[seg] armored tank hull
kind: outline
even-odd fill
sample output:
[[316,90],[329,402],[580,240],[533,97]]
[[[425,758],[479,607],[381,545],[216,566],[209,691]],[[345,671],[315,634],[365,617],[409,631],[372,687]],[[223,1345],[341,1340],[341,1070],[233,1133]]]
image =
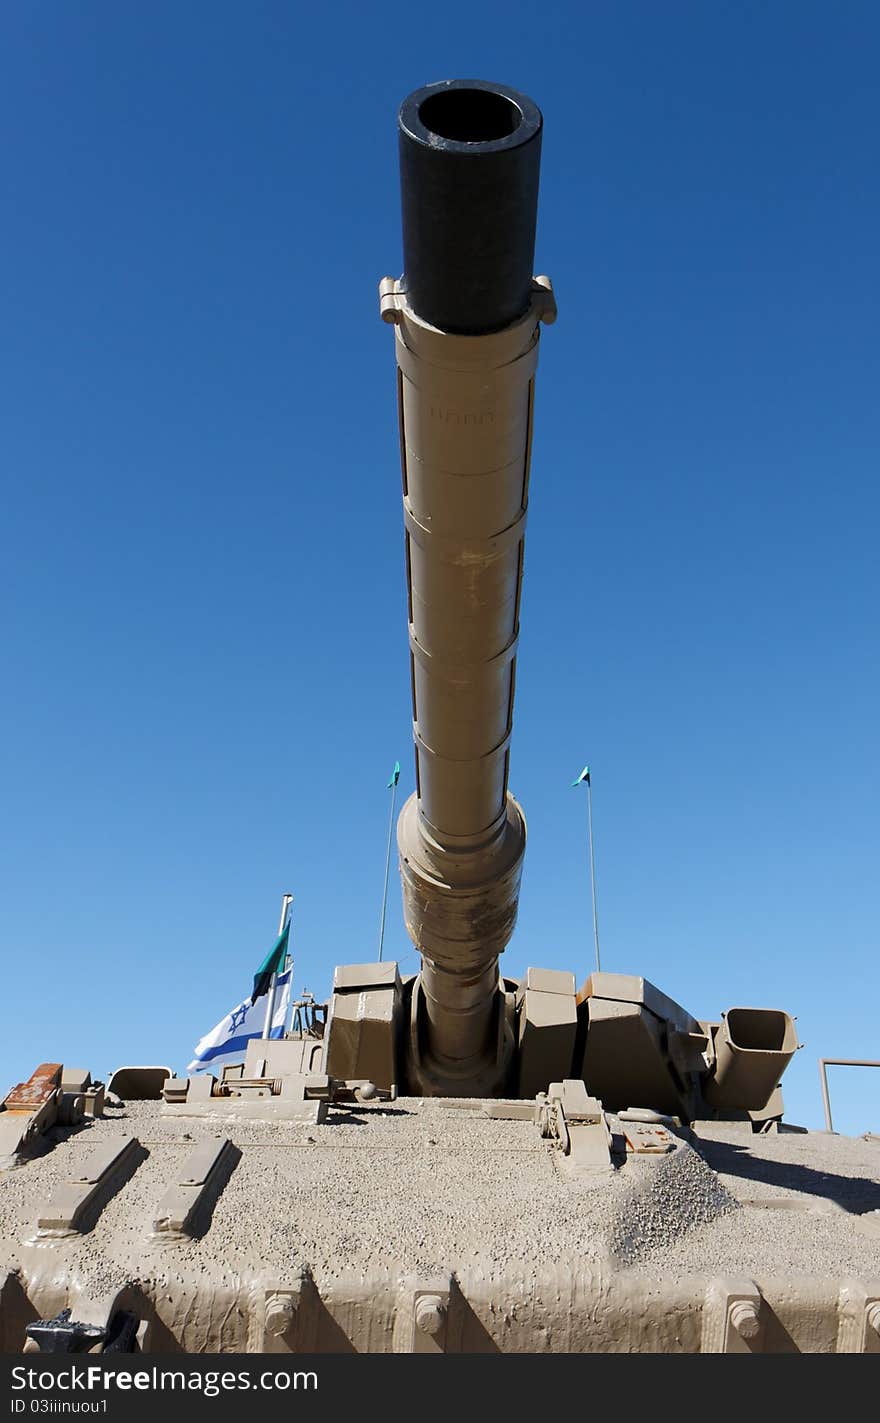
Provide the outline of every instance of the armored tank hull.
[[[131,1102],[78,1129],[55,1128],[44,1154],[6,1174],[0,1195],[2,1349],[36,1347],[25,1331],[69,1308],[71,1320],[114,1334],[120,1316],[133,1318],[144,1351],[385,1352],[459,1351],[880,1352],[880,1142],[784,1130],[755,1134],[748,1123],[694,1122],[692,1130],[609,1118],[624,1155],[603,1165],[544,1136],[524,1101],[404,1098],[391,1102],[343,1103],[280,1119],[268,1097],[245,1118],[230,1101],[208,1119],[159,1102]],[[135,1139],[128,1162],[83,1216],[72,1222],[74,1196],[85,1196],[96,1154],[107,1158]],[[219,1158],[213,1178],[204,1161]]]

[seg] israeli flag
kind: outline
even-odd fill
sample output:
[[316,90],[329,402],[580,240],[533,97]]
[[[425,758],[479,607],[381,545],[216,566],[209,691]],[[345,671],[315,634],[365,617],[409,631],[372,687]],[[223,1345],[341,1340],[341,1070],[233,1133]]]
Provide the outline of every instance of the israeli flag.
[[[219,1024],[199,1041],[195,1049],[194,1060],[188,1064],[188,1073],[209,1070],[243,1061],[248,1042],[262,1037],[266,1008],[265,1000],[259,998],[254,1005],[248,998],[225,1016]],[[285,1030],[291,990],[292,967],[277,975],[275,1004],[270,1033],[272,1039],[282,1038]]]

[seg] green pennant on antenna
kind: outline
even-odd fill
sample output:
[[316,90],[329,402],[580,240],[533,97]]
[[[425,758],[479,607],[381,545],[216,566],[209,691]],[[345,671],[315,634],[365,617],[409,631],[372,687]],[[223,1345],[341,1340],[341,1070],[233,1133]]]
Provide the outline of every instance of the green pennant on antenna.
[[273,975],[279,972],[283,969],[288,949],[290,926],[289,917],[284,928],[254,976],[251,1005],[255,1004],[258,998],[268,993]]
[[387,784],[387,788],[396,787],[399,781],[400,773],[400,764],[396,760],[391,778]]
[[588,785],[590,785],[590,769],[589,765],[586,765],[576,780],[572,782],[572,786],[576,786],[584,782]]

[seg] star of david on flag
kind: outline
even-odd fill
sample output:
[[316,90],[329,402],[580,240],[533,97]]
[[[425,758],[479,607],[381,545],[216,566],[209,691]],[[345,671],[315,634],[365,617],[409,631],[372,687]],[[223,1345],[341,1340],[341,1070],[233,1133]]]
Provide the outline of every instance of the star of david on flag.
[[[254,1004],[249,997],[234,1008],[207,1034],[197,1044],[193,1061],[188,1064],[188,1074],[244,1061],[248,1041],[262,1036],[266,1007],[265,1003],[259,1000]],[[292,967],[277,975],[276,984],[276,998],[270,1034],[272,1039],[282,1038],[285,1029],[291,990]]]

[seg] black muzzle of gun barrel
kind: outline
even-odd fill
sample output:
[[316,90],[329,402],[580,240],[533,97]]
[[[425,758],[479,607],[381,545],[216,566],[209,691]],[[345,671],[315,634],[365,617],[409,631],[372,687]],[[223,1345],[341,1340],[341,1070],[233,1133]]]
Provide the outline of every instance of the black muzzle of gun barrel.
[[528,308],[533,274],[542,126],[542,113],[530,99],[507,86],[475,80],[455,80],[431,84],[411,93],[398,112],[405,286],[411,307],[424,321],[451,333],[478,335],[502,329],[521,317]]

